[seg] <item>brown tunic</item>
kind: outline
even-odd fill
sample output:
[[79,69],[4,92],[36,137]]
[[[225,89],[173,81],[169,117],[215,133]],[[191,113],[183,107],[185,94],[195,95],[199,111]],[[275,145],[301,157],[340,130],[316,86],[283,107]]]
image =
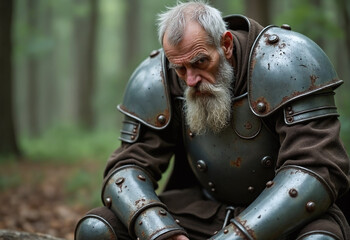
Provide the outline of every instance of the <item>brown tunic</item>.
[[[139,140],[133,144],[122,143],[122,146],[113,153],[108,162],[104,175],[105,180],[114,169],[127,164],[134,164],[142,167],[152,175],[156,181],[160,180],[162,173],[167,169],[171,157],[175,154],[175,166],[165,192],[159,197],[165,202],[169,208],[170,212],[183,222],[189,234],[193,233],[193,240],[196,232],[202,232],[202,234],[196,235],[198,239],[203,239],[212,234],[216,230],[220,230],[226,206],[221,203],[205,199],[201,192],[197,183],[188,165],[182,139],[182,120],[181,104],[175,97],[183,95],[183,86],[175,76],[170,83],[173,111],[173,116],[169,126],[163,130],[154,130],[142,125]],[[296,165],[308,168],[322,176],[328,183],[335,198],[345,193],[349,187],[349,159],[339,138],[340,123],[336,117],[329,117],[288,126],[283,122],[283,113],[277,112],[268,118],[273,130],[279,138],[280,146],[277,163],[277,168],[288,165]],[[234,55],[236,62],[235,74],[236,78],[234,89],[234,96],[241,95],[247,91],[247,76],[248,60],[251,47],[262,27],[251,19],[250,32],[244,31],[245,27],[231,30],[234,36]],[[308,227],[312,229],[328,224],[332,228],[328,221],[330,217],[341,226],[346,239],[350,238],[349,231],[342,221],[342,217],[337,208],[333,206],[329,212],[326,223],[316,221],[316,226]],[[236,214],[241,211],[238,207]],[[340,234],[338,230],[331,230]],[[202,219],[206,224],[201,224]]]

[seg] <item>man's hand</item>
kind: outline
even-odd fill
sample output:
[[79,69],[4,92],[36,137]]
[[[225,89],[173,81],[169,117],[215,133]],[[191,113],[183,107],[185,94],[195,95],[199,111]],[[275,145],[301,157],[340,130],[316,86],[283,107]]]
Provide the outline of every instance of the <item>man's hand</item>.
[[184,235],[176,235],[172,237],[167,239],[168,240],[190,240]]

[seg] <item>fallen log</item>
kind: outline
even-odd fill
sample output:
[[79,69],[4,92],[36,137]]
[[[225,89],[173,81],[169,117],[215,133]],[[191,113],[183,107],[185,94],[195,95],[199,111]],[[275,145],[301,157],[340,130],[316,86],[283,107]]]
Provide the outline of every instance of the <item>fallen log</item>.
[[34,233],[24,232],[12,230],[8,230],[4,229],[6,230],[0,230],[0,240],[63,240],[65,239],[55,237],[50,235],[39,233]]

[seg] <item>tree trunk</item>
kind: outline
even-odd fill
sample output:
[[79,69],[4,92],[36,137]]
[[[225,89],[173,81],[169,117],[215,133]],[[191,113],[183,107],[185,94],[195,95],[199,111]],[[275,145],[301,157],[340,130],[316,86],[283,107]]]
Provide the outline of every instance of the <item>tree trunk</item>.
[[[57,83],[58,79],[56,76],[57,72],[56,70],[58,62],[55,59],[55,49],[53,46],[45,55],[44,61],[41,61],[41,66],[43,70],[43,79],[42,83],[44,86],[45,91],[43,93],[43,97],[44,101],[43,106],[43,116],[44,128],[46,129],[52,125],[55,119],[57,119],[57,114],[59,106],[58,101],[59,95],[58,90],[59,84]],[[54,9],[52,2],[48,1],[45,4],[45,9],[43,19],[45,20],[43,24],[43,31],[46,36],[51,39],[55,39],[55,33],[53,30],[53,22],[55,15]]]
[[65,240],[61,238],[57,238],[49,235],[37,233],[32,233],[24,232],[9,230],[0,230],[0,240]]
[[125,2],[126,6],[125,17],[125,27],[124,31],[125,33],[125,37],[124,44],[125,42],[124,63],[127,74],[134,69],[131,68],[134,68],[136,59],[140,50],[139,46],[143,46],[140,43],[140,39],[142,39],[142,36],[140,36],[140,28],[139,30],[140,22],[140,0],[129,0]]
[[[316,42],[324,51],[326,46],[325,39],[325,35],[323,34],[321,35],[319,35],[313,38],[312,40]],[[311,3],[313,5],[313,9],[323,9],[322,2],[322,0],[312,0]]]
[[341,20],[344,31],[345,37],[345,45],[347,49],[347,54],[349,60],[350,58],[350,31],[346,30],[347,29],[349,28],[350,24],[350,4],[348,0],[337,0],[337,4],[340,14],[340,18],[343,20]]
[[[227,11],[228,5],[228,1],[216,0],[212,0],[211,2],[211,6],[215,7],[216,8],[221,12],[223,13],[226,9]],[[225,16],[225,15],[226,14],[222,15]]]
[[[28,88],[27,95],[28,99],[27,101],[29,132],[30,136],[37,136],[39,133],[39,106],[38,102],[39,94],[39,88],[38,84],[39,80],[38,78],[39,76],[38,72],[39,68],[36,53],[30,50],[28,54],[27,63]],[[29,31],[32,35],[35,35],[38,28],[37,3],[39,2],[36,0],[27,0],[28,21],[28,25]]]
[[270,24],[271,24],[270,13],[270,0],[246,0],[245,2],[246,12],[246,16],[251,18],[259,22],[264,27]]
[[[76,66],[77,76],[77,115],[78,121],[84,128],[89,129],[94,128],[94,122],[93,101],[95,82],[95,66],[96,44],[98,16],[98,0],[90,0],[89,3],[90,7],[89,16],[77,16],[75,22],[76,59],[77,67]],[[85,4],[85,1],[79,1],[79,4]]]
[[13,115],[13,88],[12,65],[12,11],[13,7],[12,5],[12,1],[0,1],[0,70],[1,77],[0,86],[0,116],[1,114],[0,123],[0,154],[12,154],[19,157],[20,153],[16,139],[14,122]]

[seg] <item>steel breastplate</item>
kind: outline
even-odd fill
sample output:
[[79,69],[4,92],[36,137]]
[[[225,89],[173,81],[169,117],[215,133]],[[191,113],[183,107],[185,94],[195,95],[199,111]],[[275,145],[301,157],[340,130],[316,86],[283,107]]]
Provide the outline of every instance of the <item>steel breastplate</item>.
[[233,102],[233,116],[231,122],[227,128],[218,134],[208,133],[204,135],[193,135],[185,125],[184,138],[185,146],[187,150],[190,165],[195,175],[205,190],[215,199],[236,206],[245,206],[251,203],[261,192],[265,187],[267,182],[273,179],[275,175],[275,165],[278,153],[279,144],[272,134],[263,123],[261,119],[253,114],[249,107],[247,96],[246,94]]

